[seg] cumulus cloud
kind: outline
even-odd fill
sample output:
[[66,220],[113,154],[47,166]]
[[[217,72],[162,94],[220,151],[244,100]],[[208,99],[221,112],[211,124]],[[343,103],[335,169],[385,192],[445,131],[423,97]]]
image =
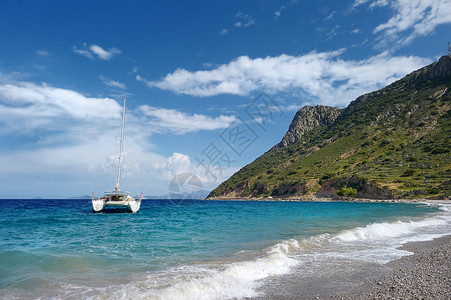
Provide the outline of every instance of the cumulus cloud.
[[86,57],[90,59],[94,59],[96,56],[100,59],[105,60],[110,60],[116,55],[121,53],[122,52],[118,49],[114,47],[107,50],[104,49],[100,46],[96,45],[92,45],[88,48],[87,44],[83,44],[83,48],[80,49],[75,46],[72,47],[73,52]]
[[[177,176],[191,176],[193,175],[200,180],[201,187],[206,190],[210,190],[214,188],[219,184],[236,172],[238,171],[238,168],[230,167],[232,168],[223,168],[220,173],[218,173],[216,178],[210,175],[205,168],[214,168],[214,166],[205,166],[199,165],[196,161],[196,159],[192,160],[188,155],[180,153],[174,152],[172,156],[168,157],[165,162],[155,164],[155,167],[161,179],[169,181],[173,180]],[[185,192],[193,192],[189,190]],[[176,192],[173,189],[172,192]]]
[[2,115],[2,120],[12,127],[28,125],[32,127],[42,124],[46,124],[53,118],[61,119],[63,118],[86,119],[97,119],[101,120],[113,118],[120,118],[120,114],[121,108],[115,100],[107,98],[95,98],[87,97],[75,91],[71,90],[53,87],[45,84],[39,85],[29,82],[21,82],[14,84],[0,84],[0,115]]
[[394,12],[393,16],[386,22],[377,26],[374,30],[375,34],[383,34],[379,39],[379,46],[384,46],[388,43],[396,42],[397,45],[405,45],[409,44],[418,37],[427,35],[433,32],[436,27],[443,24],[451,23],[451,0],[397,0],[393,1],[381,0],[355,0],[354,7],[365,4],[369,2],[369,8],[373,9],[377,7],[382,7],[389,6]]
[[245,96],[252,92],[263,91],[268,93],[287,92],[303,96],[324,104],[345,105],[361,94],[380,88],[426,64],[429,60],[413,56],[400,56],[392,57],[387,52],[362,60],[348,60],[340,59],[340,55],[346,50],[342,49],[337,51],[327,52],[313,52],[299,56],[293,56],[284,54],[274,57],[257,58],[253,59],[246,56],[239,57],[227,64],[221,65],[214,69],[197,71],[192,72],[184,69],[179,69],[167,75],[161,81],[148,81],[138,75],[137,79],[145,83],[150,87],[155,87],[181,94],[203,97],[225,94],[231,94]]
[[190,168],[191,164],[190,157],[187,155],[175,152],[174,151],[173,155],[168,158],[167,159],[163,164],[159,165],[156,166],[160,169],[161,169],[161,173],[164,179],[170,180],[177,175],[181,173],[188,172]]
[[144,116],[150,117],[148,121],[153,129],[162,132],[168,131],[177,134],[185,134],[191,132],[197,132],[203,130],[214,130],[226,128],[237,119],[233,116],[226,116],[222,115],[218,117],[214,118],[205,115],[197,114],[190,115],[173,109],[169,109],[152,107],[147,105],[139,106],[139,110]]

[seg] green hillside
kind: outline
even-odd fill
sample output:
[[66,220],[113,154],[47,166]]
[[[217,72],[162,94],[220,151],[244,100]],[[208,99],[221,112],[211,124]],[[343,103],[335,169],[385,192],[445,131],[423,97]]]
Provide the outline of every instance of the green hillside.
[[[359,97],[343,110],[332,123],[319,123],[314,127],[304,131],[287,145],[279,144],[236,173],[210,193],[209,198],[248,198],[263,197],[282,198],[343,197],[386,198],[451,198],[451,159],[450,150],[451,128],[451,57],[445,55],[437,62],[412,73],[400,80],[380,90]],[[298,112],[287,135],[293,135],[293,124],[303,123],[298,118],[310,117]]]

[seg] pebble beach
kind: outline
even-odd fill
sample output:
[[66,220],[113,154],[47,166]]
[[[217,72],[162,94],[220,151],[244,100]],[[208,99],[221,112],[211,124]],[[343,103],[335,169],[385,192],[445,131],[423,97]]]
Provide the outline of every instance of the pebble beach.
[[414,253],[414,254],[389,263],[389,271],[379,277],[373,278],[366,281],[361,285],[348,292],[337,295],[332,295],[328,297],[316,297],[316,299],[451,299],[451,234],[431,241],[410,243],[401,248]]

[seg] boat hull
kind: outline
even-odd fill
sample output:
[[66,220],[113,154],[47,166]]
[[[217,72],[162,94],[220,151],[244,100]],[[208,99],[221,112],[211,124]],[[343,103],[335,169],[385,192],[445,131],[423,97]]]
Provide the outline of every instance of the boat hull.
[[100,212],[104,210],[105,206],[105,200],[103,199],[98,199],[96,200],[92,200],[92,203],[94,212]]
[[141,200],[137,200],[129,196],[126,199],[122,200],[111,200],[107,198],[106,199],[101,197],[97,199],[93,199],[92,202],[94,212],[101,212],[108,208],[124,208],[128,210],[130,212],[135,213],[139,211],[141,203]]

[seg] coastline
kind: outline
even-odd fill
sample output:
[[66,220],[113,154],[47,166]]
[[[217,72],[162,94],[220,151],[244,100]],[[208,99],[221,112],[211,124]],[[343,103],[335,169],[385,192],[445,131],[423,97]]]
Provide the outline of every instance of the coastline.
[[371,272],[367,271],[360,274],[362,282],[354,286],[340,286],[337,290],[325,289],[320,282],[307,289],[301,286],[294,287],[296,290],[285,294],[257,297],[257,299],[298,300],[357,300],[380,299],[409,299],[444,300],[451,299],[451,259],[451,235],[446,235],[430,241],[414,242],[406,244],[399,248],[414,253],[390,262]]
[[219,201],[223,200],[230,201],[261,201],[284,202],[351,202],[374,203],[418,203],[441,204],[451,204],[451,199],[420,199],[422,198],[414,199],[380,199],[358,198],[352,198],[348,197],[344,198],[327,198],[321,197],[299,198],[261,198],[253,197],[249,198],[235,197],[208,197],[202,200],[207,200]]
[[387,264],[388,272],[367,280],[362,284],[346,292],[337,295],[321,296],[316,297],[316,299],[451,299],[451,234],[429,241],[409,243],[400,248],[414,253],[412,255],[403,257]]

